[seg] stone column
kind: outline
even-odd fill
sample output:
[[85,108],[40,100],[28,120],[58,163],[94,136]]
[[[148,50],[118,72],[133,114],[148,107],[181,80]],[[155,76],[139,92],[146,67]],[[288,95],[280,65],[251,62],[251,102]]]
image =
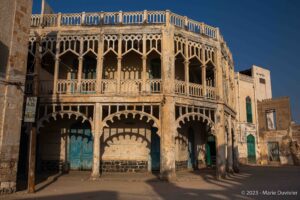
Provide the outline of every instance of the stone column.
[[80,93],[81,89],[81,81],[82,77],[83,63],[83,57],[81,56],[78,58],[79,62],[78,66],[77,79],[77,92]]
[[225,125],[224,112],[223,105],[219,104],[217,107],[216,122],[215,126],[216,144],[217,155],[216,156],[216,163],[217,167],[216,172],[216,176],[218,179],[223,178],[225,178],[226,174],[226,154],[225,135],[225,130],[224,123]]
[[176,178],[175,167],[175,136],[177,129],[176,131],[175,118],[175,102],[173,97],[165,97],[164,102],[161,109],[161,147],[160,154],[161,152],[160,159],[161,162],[160,167],[160,173],[161,179],[165,180],[170,181],[174,180]]
[[203,96],[206,97],[206,92],[207,94],[206,87],[206,65],[204,65],[201,67],[202,73],[202,82]]
[[160,158],[161,162],[160,167],[161,178],[170,181],[176,179],[175,166],[175,136],[176,132],[175,117],[175,103],[173,95],[174,94],[175,80],[174,52],[174,30],[173,26],[167,25],[169,26],[164,27],[162,33],[162,74],[164,98],[162,99],[161,108],[161,145]]
[[186,90],[186,95],[189,96],[190,95],[189,92],[189,61],[187,59],[184,61],[185,71],[185,76]]
[[100,176],[100,139],[102,132],[102,127],[101,123],[102,119],[102,108],[99,102],[95,104],[94,115],[94,134],[93,153],[93,164],[91,178],[93,180],[98,179]]
[[101,92],[101,88],[103,87],[101,87],[103,68],[103,59],[104,61],[103,56],[103,35],[102,33],[99,37],[98,46],[97,64],[96,79],[96,92],[99,93]]
[[143,49],[142,64],[142,91],[143,91],[147,92],[146,79],[147,78],[146,75],[147,58],[146,49],[146,34],[143,34]]
[[227,146],[227,170],[229,173],[233,173],[233,155],[232,146],[233,148],[232,143],[232,124],[231,124],[232,122],[231,115],[229,115],[228,120],[228,129]]
[[120,34],[118,38],[118,53],[117,60],[118,58],[117,67],[117,93],[120,93],[121,91],[121,78],[122,62],[122,35]]
[[[185,75],[186,91],[186,95],[188,96],[190,95],[189,92],[190,94],[189,89],[190,91],[189,86],[189,68],[188,49],[189,51],[188,46],[188,40],[186,37],[185,42],[185,59],[184,63],[185,71]],[[185,17],[186,23],[187,21],[187,17]],[[184,26],[187,27],[187,24]]]
[[59,39],[59,35],[57,36],[56,49],[55,62],[54,71],[53,86],[53,94],[55,94],[59,91],[57,91],[58,83],[59,65],[60,61],[59,57],[60,47],[60,43],[58,37]]
[[81,81],[82,77],[83,65],[83,47],[84,43],[83,38],[82,36],[80,39],[80,48],[79,52],[80,51],[78,60],[79,60],[78,66],[77,79],[77,92],[79,92],[80,94],[81,88]]

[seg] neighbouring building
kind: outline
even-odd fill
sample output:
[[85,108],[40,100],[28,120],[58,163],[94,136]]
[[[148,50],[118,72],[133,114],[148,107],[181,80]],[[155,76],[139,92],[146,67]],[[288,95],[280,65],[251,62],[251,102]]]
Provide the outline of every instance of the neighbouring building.
[[249,69],[235,73],[236,102],[237,122],[237,133],[236,135],[238,144],[239,160],[242,163],[256,163],[256,161],[260,159],[258,129],[258,118],[257,103],[264,99],[268,99],[272,98],[271,80],[270,71],[266,69],[254,65]]
[[277,98],[272,98],[271,80],[270,71],[266,69],[256,66],[252,66],[252,68],[235,73],[236,95],[236,106],[237,118],[236,135],[238,147],[238,154],[239,162],[245,164],[260,164],[264,165],[269,164],[286,164],[291,165],[299,163],[299,125],[292,123],[289,98],[285,97]]
[[1,0],[0,3],[0,82],[0,194],[14,192],[16,189],[17,163],[18,163],[20,137],[22,118],[22,112],[24,91],[24,87],[26,72],[26,65],[28,50],[27,51],[28,45],[29,29],[32,5],[32,0]]
[[258,102],[258,116],[260,148],[261,159],[261,164],[285,164],[294,165],[293,158],[291,149],[293,133],[290,106],[290,102],[288,97],[283,97],[279,98],[269,99],[263,100]]

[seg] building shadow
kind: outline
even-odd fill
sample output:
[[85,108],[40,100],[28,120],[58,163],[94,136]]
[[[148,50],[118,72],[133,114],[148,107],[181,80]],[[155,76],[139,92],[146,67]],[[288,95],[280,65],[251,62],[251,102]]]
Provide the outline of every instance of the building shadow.
[[[92,192],[84,192],[80,193],[62,194],[56,195],[40,196],[33,194],[35,195],[26,196],[26,198],[24,199],[31,200],[35,199],[44,200],[54,200],[52,199],[59,200],[65,200],[80,199],[99,200],[99,199],[104,200],[118,200],[120,199],[118,193],[114,191],[94,191]],[[24,198],[20,198],[18,199],[22,199]]]

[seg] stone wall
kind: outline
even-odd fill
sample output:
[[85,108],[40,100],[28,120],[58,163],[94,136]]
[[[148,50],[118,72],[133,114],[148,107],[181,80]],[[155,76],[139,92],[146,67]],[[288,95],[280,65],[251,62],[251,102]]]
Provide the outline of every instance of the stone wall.
[[147,161],[129,160],[111,160],[105,161],[105,160],[101,162],[101,170],[103,173],[108,172],[147,172],[148,170],[148,163]]
[[0,193],[10,193],[16,191],[16,178],[18,161],[22,114],[23,102],[23,87],[25,80],[27,57],[27,49],[30,20],[32,3],[32,0],[1,0],[0,5],[0,25],[1,29],[0,34],[0,113]]

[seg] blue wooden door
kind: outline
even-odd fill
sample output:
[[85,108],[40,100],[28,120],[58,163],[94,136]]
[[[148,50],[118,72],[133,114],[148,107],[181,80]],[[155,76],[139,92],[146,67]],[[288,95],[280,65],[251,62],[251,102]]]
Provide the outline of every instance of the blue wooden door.
[[68,155],[70,165],[70,169],[75,170],[89,170],[92,168],[93,148],[93,143],[91,131],[89,127],[85,124],[81,124],[81,123],[82,122],[74,124],[71,128],[70,133],[69,139],[70,137],[69,144],[69,157]]
[[151,161],[151,170],[154,171],[159,171],[160,169],[160,138],[157,134],[155,129],[153,127],[151,130],[151,147],[150,151]]

